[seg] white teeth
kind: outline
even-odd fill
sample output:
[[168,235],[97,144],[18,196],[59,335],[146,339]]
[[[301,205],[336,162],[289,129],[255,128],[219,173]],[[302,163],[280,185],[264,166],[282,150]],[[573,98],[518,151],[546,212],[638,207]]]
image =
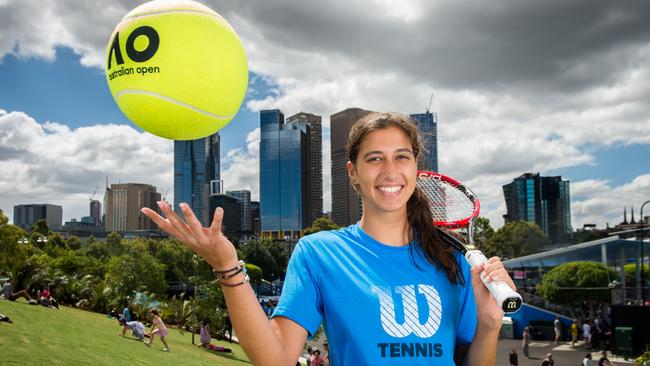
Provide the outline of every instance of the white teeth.
[[402,188],[401,186],[392,186],[390,187],[378,187],[378,189],[385,192],[389,192],[391,193],[396,192]]

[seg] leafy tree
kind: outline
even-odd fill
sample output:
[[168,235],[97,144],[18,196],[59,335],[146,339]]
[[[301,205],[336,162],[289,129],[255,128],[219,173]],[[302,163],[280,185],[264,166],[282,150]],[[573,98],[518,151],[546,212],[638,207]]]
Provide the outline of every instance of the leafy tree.
[[2,209],[0,209],[0,227],[4,226],[8,224],[8,218],[4,213]]
[[563,264],[553,268],[543,276],[541,283],[537,285],[537,289],[540,295],[549,301],[553,303],[565,305],[574,305],[584,300],[592,300],[605,302],[609,300],[609,294],[608,290],[609,278],[613,278],[616,275],[603,264],[598,262],[580,261]]
[[115,232],[111,232],[107,237],[106,242],[106,246],[111,256],[117,256],[121,255],[124,251],[124,247],[122,243],[122,237],[119,233]]
[[332,230],[336,230],[340,228],[329,218],[325,217],[315,219],[311,226],[311,227],[304,229],[304,235],[309,235],[321,231]]
[[[13,274],[18,273],[21,267],[23,267],[27,258],[34,253],[35,249],[29,239],[27,239],[27,233],[21,228],[15,225],[7,224],[8,218],[0,211],[0,271],[7,271]],[[26,242],[22,242],[24,238]]]
[[269,248],[271,244],[271,241],[259,240],[248,241],[248,243],[242,247],[242,252],[244,259],[247,263],[254,264],[261,268],[263,273],[263,277],[268,280],[272,280],[271,275],[272,277],[277,266]]
[[494,229],[491,227],[490,220],[485,217],[479,217],[476,221],[474,230],[473,237],[475,244],[479,248],[483,248],[484,246],[488,246],[490,241],[493,237],[495,233]]
[[250,283],[254,285],[259,284],[262,278],[262,269],[259,267],[253,264],[248,263],[247,262],[246,267],[247,275],[248,273],[250,279]]
[[44,219],[40,219],[35,222],[35,223],[31,225],[30,230],[32,233],[36,233],[42,235],[40,236],[45,236],[49,235],[49,228],[46,220]]
[[503,258],[515,258],[535,253],[543,250],[544,246],[549,245],[550,241],[544,232],[535,224],[524,221],[516,221],[507,224],[496,231],[491,239],[481,248],[488,257],[495,256],[499,256]]
[[81,250],[84,251],[89,255],[101,260],[107,259],[110,255],[109,251],[105,243],[98,241],[93,241],[84,249]]
[[66,244],[68,248],[72,250],[76,250],[81,249],[81,241],[78,237],[74,236],[70,236],[66,241]]
[[[636,263],[632,263],[624,265],[625,281],[627,287],[637,287],[636,278],[636,271],[637,267]],[[648,264],[643,263],[645,264],[641,267],[645,280],[646,285],[650,284],[650,273]]]
[[137,240],[128,244],[123,255],[111,257],[108,263],[108,267],[106,275],[106,283],[110,290],[113,297],[114,301],[119,302],[128,297],[132,297],[135,292],[143,292],[147,291],[154,294],[164,294],[167,287],[164,277],[165,266],[157,261],[147,250],[145,245]]

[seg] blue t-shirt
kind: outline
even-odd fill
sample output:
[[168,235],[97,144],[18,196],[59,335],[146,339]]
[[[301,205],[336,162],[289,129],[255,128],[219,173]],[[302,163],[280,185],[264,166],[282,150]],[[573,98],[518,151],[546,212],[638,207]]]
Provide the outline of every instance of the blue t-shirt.
[[461,266],[465,285],[450,283],[445,272],[428,262],[418,244],[412,245],[412,256],[408,246],[394,247],[380,243],[367,234],[356,224],[337,231],[321,232],[301,238],[291,257],[280,301],[273,315],[289,318],[304,327],[312,336],[322,322],[330,347],[331,365],[452,365],[456,345],[472,343],[477,323],[476,305],[471,285],[471,272],[466,260],[458,253],[457,260]]

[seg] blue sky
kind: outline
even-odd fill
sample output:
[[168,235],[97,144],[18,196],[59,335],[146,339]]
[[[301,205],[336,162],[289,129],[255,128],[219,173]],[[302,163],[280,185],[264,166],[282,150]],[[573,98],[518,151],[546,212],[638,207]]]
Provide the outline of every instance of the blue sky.
[[[348,107],[408,113],[423,112],[433,91],[435,97],[432,109],[439,114],[439,170],[466,182],[480,195],[484,215],[498,228],[505,210],[501,186],[525,172],[560,175],[571,181],[573,226],[594,223],[600,226],[619,223],[624,206],[638,206],[650,197],[650,115],[650,34],[644,16],[650,10],[647,1],[597,2],[582,0],[547,2],[500,0],[477,8],[472,1],[414,1],[403,4],[385,0],[351,3],[341,0],[324,3],[208,0],[204,2],[228,19],[239,34],[248,56],[250,75],[249,92],[237,117],[221,131],[222,176],[228,189],[247,188],[258,197],[259,145],[258,110],[279,108],[288,116],[301,111],[323,115],[324,208],[330,209],[329,116]],[[50,2],[9,0],[0,4],[0,169],[7,174],[0,178],[0,206],[11,218],[13,205],[21,203],[51,203],[64,205],[64,220],[87,215],[88,194],[108,181],[154,183],[162,193],[172,185],[172,142],[143,132],[125,118],[111,97],[103,72],[106,42],[119,19],[141,1],[119,0],[104,8],[99,2]]]

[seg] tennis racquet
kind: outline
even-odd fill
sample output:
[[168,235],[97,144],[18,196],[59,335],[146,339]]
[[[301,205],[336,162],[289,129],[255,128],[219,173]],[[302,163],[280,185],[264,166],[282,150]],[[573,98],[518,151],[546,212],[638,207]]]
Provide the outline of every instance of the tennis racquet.
[[[474,193],[461,183],[445,175],[432,172],[418,171],[417,185],[427,197],[432,214],[434,224],[441,229],[441,239],[448,245],[452,246],[463,254],[471,266],[477,265],[488,261],[485,255],[474,246],[472,232],[474,219],[478,217],[480,210],[480,202]],[[480,273],[482,281],[505,313],[517,312],[522,304],[522,297],[510,287],[507,283],[494,281],[486,283],[484,273]],[[465,229],[468,239],[464,242],[457,234],[459,229]]]

